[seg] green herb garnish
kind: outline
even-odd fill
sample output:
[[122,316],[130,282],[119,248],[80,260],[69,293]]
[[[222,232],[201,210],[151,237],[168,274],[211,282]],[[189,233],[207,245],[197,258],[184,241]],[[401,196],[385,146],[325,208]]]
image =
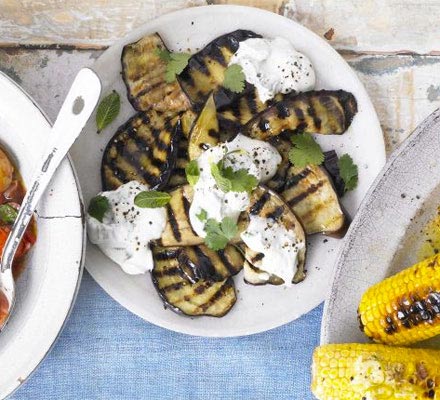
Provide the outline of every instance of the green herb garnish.
[[338,161],[339,170],[341,178],[344,182],[345,187],[345,191],[350,191],[356,188],[358,183],[358,168],[356,164],[354,164],[353,160],[349,154],[343,154]]
[[190,185],[194,186],[197,182],[200,176],[200,172],[197,161],[196,160],[192,160],[186,165],[185,170],[187,181],[188,181]]
[[207,219],[207,211],[205,209],[201,209],[200,213],[195,216],[202,222],[205,222]]
[[96,219],[100,222],[102,222],[104,216],[110,207],[109,201],[108,201],[107,197],[99,195],[93,198],[92,198],[89,204],[88,210],[88,214],[92,217]]
[[229,241],[235,237],[238,231],[237,225],[231,217],[225,217],[220,223],[214,219],[208,219],[205,224],[204,228],[206,233],[205,244],[211,249],[217,251],[225,248]]
[[0,205],[0,218],[1,222],[8,224],[13,224],[17,218],[18,212],[15,208],[8,204],[4,204]]
[[324,160],[324,155],[319,145],[318,145],[310,134],[298,134],[291,137],[291,140],[294,146],[289,152],[289,160],[294,166],[302,168],[308,165],[320,165]]
[[96,122],[97,128],[99,133],[115,120],[120,111],[120,96],[114,89],[110,94],[103,98],[97,108],[96,117]]
[[240,93],[244,90],[245,86],[245,75],[243,71],[241,66],[237,64],[232,64],[225,69],[224,75],[223,86],[231,91],[236,93]]
[[137,194],[134,200],[134,204],[138,207],[143,208],[157,208],[162,207],[169,203],[171,199],[170,193],[163,192],[152,190],[150,191],[143,191]]
[[231,166],[227,167],[224,164],[227,157],[231,154],[238,151],[233,151],[235,152],[228,153],[217,163],[211,163],[211,173],[220,189],[226,193],[231,191],[236,192],[246,192],[250,193],[258,184],[258,180],[255,176],[251,174],[245,169],[238,169],[235,172]]
[[176,76],[180,74],[184,70],[188,63],[191,54],[187,53],[177,52],[170,52],[166,49],[160,49],[156,49],[156,53],[163,61],[167,63],[165,75],[165,79],[167,83],[171,83],[176,80]]

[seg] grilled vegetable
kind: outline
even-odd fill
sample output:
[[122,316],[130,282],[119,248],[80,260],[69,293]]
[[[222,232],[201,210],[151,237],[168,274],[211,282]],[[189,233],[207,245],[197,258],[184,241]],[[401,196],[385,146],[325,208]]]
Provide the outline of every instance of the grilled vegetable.
[[237,274],[243,268],[244,260],[242,253],[236,247],[229,245],[224,249],[217,251],[212,250],[205,245],[189,246],[180,248],[179,259],[180,267],[192,281],[196,281],[200,280],[221,281]]
[[273,177],[268,181],[264,184],[269,188],[279,193],[281,192],[285,184],[286,176],[288,170],[291,165],[289,159],[288,153],[292,146],[291,142],[287,136],[287,135],[282,134],[276,137],[271,138],[269,142],[275,147],[280,154],[282,158],[281,162],[277,169],[277,171]]
[[296,95],[285,96],[283,100],[276,103],[262,112],[246,124],[244,128],[244,133],[251,137],[262,140],[266,140],[271,137],[276,136],[287,129],[299,132],[309,133],[330,134],[341,134],[345,132],[350,125],[353,118],[357,111],[357,104],[355,98],[351,93],[341,90],[333,91],[322,90],[306,92]]
[[179,76],[179,81],[182,87],[192,102],[198,104],[203,104],[210,93],[214,92],[215,101],[218,107],[230,103],[237,95],[221,87],[224,77],[224,73],[232,56],[237,50],[241,41],[251,38],[260,36],[250,31],[242,30],[238,30],[219,37],[215,39],[190,58],[187,66]]
[[216,108],[212,94],[206,102],[202,110],[197,118],[191,131],[189,139],[188,152],[190,160],[197,158],[202,152],[208,148],[216,145],[220,140],[219,127],[216,112]]
[[397,399],[408,400],[437,399],[440,394],[438,387],[440,382],[440,351],[420,349],[396,348],[372,344],[332,344],[319,347],[314,351],[312,370],[312,391],[318,400],[326,400]]
[[135,109],[139,111],[146,111],[153,107],[156,111],[171,112],[176,113],[187,110],[190,106],[190,102],[177,81],[170,83],[165,82],[166,62],[160,58],[158,51],[167,49],[159,35],[156,33],[145,37],[138,41],[124,46],[121,59],[122,65],[122,76],[127,88],[127,95],[130,102]]
[[282,100],[284,95],[278,94],[271,100],[264,104],[260,99],[256,88],[252,87],[236,99],[232,103],[222,107],[219,107],[217,103],[219,124],[221,129],[236,132],[240,131],[245,124],[272,104]]
[[[243,269],[244,271],[244,279],[246,283],[253,285],[264,285],[268,283],[274,285],[279,285],[283,284],[283,280],[280,278],[270,274],[255,267],[249,262],[245,261]],[[252,252],[246,245],[248,252],[248,256],[249,258],[252,254],[254,258],[258,257],[259,253]]]
[[377,342],[394,345],[406,345],[427,339],[440,334],[440,255],[435,255],[369,288],[362,297],[358,310],[358,316],[362,329],[367,336]]
[[312,234],[320,232],[333,236],[342,236],[346,231],[348,224],[331,181],[324,169],[318,166],[310,165],[304,168],[291,166],[287,172],[285,185],[283,190],[281,196],[291,208],[301,222],[307,234]]
[[341,197],[345,194],[345,184],[340,174],[339,167],[339,158],[337,154],[334,150],[329,150],[331,151],[324,152],[324,161],[322,165],[323,167],[330,176],[334,185],[334,187],[338,196]]
[[[305,242],[305,234],[302,226],[292,211],[282,199],[274,192],[262,186],[260,186],[253,191],[248,209],[240,215],[239,226],[240,231],[244,230],[249,215],[257,215],[263,218],[269,218],[283,226],[288,230],[292,230],[297,238],[299,242]],[[244,244],[240,244],[240,248],[244,250],[245,259],[250,263],[253,268],[254,272],[261,272],[260,268],[261,264],[262,254],[254,251]],[[306,246],[298,252],[298,261],[297,270],[293,279],[292,283],[298,283],[305,279],[305,269],[304,269],[306,250]],[[274,284],[282,284],[282,280],[266,273],[265,277],[260,273],[261,282],[259,284],[269,283]],[[245,269],[245,281],[251,284],[254,278],[246,274],[249,270]]]
[[193,195],[193,191],[191,185],[185,185],[170,192],[171,198],[170,202],[166,206],[167,220],[166,225],[161,237],[158,241],[157,244],[164,247],[177,246],[187,246],[203,244],[204,240],[195,233],[190,223],[189,210]]
[[154,267],[152,273],[153,282],[159,294],[166,305],[176,312],[192,316],[209,315],[207,316],[223,317],[232,307],[236,301],[236,297],[234,285],[231,278],[219,281],[199,279],[192,272],[191,268],[186,268],[185,271],[181,268],[181,257],[185,258],[181,253],[185,254],[184,248],[171,248],[153,247],[153,251]]
[[185,169],[186,166],[189,161],[188,154],[188,138],[194,122],[196,118],[196,114],[192,110],[188,110],[180,116],[181,127],[176,138],[177,144],[177,150],[175,166],[171,172],[167,187],[171,189],[188,183],[186,178]]
[[176,132],[180,126],[179,117],[167,118],[164,114],[151,110],[146,113],[138,113],[119,128],[108,144],[103,154],[101,174],[104,190],[112,190],[127,182],[134,180],[147,184],[152,189],[162,188],[167,182],[174,164],[176,154],[174,143]]

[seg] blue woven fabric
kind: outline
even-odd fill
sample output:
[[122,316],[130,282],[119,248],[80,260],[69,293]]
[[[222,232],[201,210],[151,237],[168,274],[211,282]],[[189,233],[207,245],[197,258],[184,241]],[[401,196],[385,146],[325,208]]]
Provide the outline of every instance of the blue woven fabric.
[[176,399],[180,400],[215,399],[299,399],[303,400],[314,399],[309,390],[311,357],[314,347],[318,345],[322,305],[297,321],[271,331],[247,337],[223,339],[208,339],[178,334],[152,325],[131,314],[113,300],[85,273],[77,302],[67,325],[55,347],[35,373],[11,398],[15,400],[28,399],[36,400],[103,399]]

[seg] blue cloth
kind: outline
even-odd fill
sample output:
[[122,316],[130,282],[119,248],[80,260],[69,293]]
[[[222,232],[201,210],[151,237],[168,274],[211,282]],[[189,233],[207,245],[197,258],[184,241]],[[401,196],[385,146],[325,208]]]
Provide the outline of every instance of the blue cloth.
[[314,347],[318,346],[322,306],[296,321],[274,330],[246,337],[222,339],[209,339],[178,334],[152,325],[131,314],[112,299],[85,273],[79,295],[71,317],[53,350],[33,375],[11,398],[15,400],[24,399],[41,400],[54,399],[61,400],[106,399],[176,399],[180,400],[215,399],[278,399],[314,399],[309,390],[311,357]]

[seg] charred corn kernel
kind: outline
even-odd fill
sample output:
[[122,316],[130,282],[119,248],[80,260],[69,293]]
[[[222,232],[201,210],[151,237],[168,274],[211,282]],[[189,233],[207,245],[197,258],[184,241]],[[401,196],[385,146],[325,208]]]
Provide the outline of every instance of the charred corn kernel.
[[402,400],[435,399],[440,399],[440,351],[424,349],[410,349],[374,344],[332,344],[319,347],[314,351],[312,369],[312,391],[318,400],[389,400],[398,399]]
[[393,345],[401,345],[410,344],[430,338],[440,334],[440,255],[435,255],[369,288],[362,297],[358,310],[358,316],[361,328],[367,336],[377,342]]

